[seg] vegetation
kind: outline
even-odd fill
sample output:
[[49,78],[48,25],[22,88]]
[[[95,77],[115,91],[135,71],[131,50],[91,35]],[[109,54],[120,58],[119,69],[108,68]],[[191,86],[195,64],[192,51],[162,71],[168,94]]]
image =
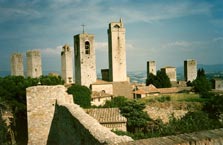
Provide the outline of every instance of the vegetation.
[[146,112],[143,111],[144,107],[145,109],[145,104],[137,101],[135,100],[127,100],[129,99],[122,97],[124,96],[118,96],[120,97],[116,97],[110,101],[107,101],[104,107],[117,107],[121,110],[121,114],[126,117],[128,121],[127,122],[127,130],[132,133],[135,133],[143,131],[146,127],[148,123],[149,120],[151,120]]
[[170,79],[169,78],[165,72],[163,71],[157,71],[157,75],[156,76],[151,73],[150,73],[148,78],[146,79],[146,83],[147,87],[148,85],[152,84],[156,87],[159,88],[167,88],[171,87]]
[[76,84],[72,85],[71,87],[69,87],[67,91],[68,93],[73,95],[73,99],[75,103],[80,105],[81,107],[85,108],[89,108],[91,105],[91,90],[85,86],[77,85]]
[[210,92],[211,88],[211,85],[209,81],[206,77],[204,69],[198,69],[197,76],[197,78],[192,82],[192,86],[194,86],[195,92],[202,94],[207,94],[209,90]]
[[[27,77],[29,78],[25,78],[22,76],[9,76],[2,78],[0,76],[0,110],[4,111],[7,110],[11,111],[14,117],[13,125],[12,123],[11,127],[15,135],[16,140],[17,144],[26,144],[27,140],[27,128],[26,122],[27,124],[26,105],[26,88],[32,86],[41,85],[39,84],[46,85],[52,85],[63,84],[62,78],[58,77],[46,76],[42,76],[39,78],[33,78]],[[0,121],[0,144],[7,144],[7,142],[10,142],[10,138],[8,134],[8,133],[5,132],[5,129],[9,130],[8,129],[2,121]],[[0,117],[2,120],[1,116]]]
[[[214,129],[223,127],[223,123],[221,121],[220,115],[223,111],[223,106],[222,104],[223,100],[223,96],[216,94],[206,94],[206,98],[200,98],[199,100],[199,95],[195,94],[176,94],[181,96],[179,99],[173,97],[175,97],[172,93],[173,99],[171,95],[165,96],[161,96],[154,100],[160,103],[167,103],[173,100],[174,98],[174,102],[180,101],[179,103],[183,101],[188,101],[188,103],[194,103],[194,101],[198,100],[198,103],[204,104],[204,108],[196,109],[192,112],[188,112],[184,117],[178,120],[171,116],[169,123],[165,124],[160,120],[152,120],[148,115],[143,112],[145,105],[144,103],[148,102],[149,99],[145,100],[145,98],[140,100],[129,100],[123,97],[114,98],[106,103],[106,107],[119,107],[122,115],[126,117],[128,121],[127,123],[128,127],[127,128],[127,132],[119,131],[113,131],[120,135],[126,135],[130,136],[134,139],[140,139],[153,137],[157,137],[187,133],[204,130]],[[138,123],[142,123],[141,126],[133,123]],[[113,105],[107,105],[111,103]],[[149,102],[152,103],[154,102]]]

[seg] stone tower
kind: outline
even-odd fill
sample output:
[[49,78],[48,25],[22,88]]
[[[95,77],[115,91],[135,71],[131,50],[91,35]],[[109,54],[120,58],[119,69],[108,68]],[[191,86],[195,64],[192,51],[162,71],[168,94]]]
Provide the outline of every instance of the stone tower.
[[166,66],[168,67],[161,68],[161,71],[164,71],[169,78],[171,82],[176,82],[177,81],[176,72],[176,68],[171,66]]
[[40,51],[36,50],[30,50],[32,51],[28,51],[26,52],[27,62],[27,77],[36,78],[40,77],[42,74],[42,67],[41,56]]
[[196,60],[192,59],[187,59],[189,60],[185,60],[184,63],[184,74],[185,80],[186,82],[190,81],[191,82],[196,79],[197,75],[197,64]]
[[94,35],[85,33],[83,33],[74,36],[74,50],[75,56],[74,54],[75,62],[75,82],[76,84],[83,85],[89,87],[90,85],[91,84],[96,82],[96,59],[95,54],[94,39]]
[[148,78],[150,73],[153,73],[151,74],[156,75],[156,65],[155,61],[147,61],[147,78]]
[[24,76],[23,60],[23,58],[22,54],[17,53],[13,53],[15,54],[12,54],[11,59],[11,75],[14,76]]
[[73,69],[72,56],[72,52],[69,46],[68,45],[64,45],[62,49],[61,56],[61,64],[62,78],[65,82],[65,84],[69,84],[73,83]]
[[119,22],[111,22],[109,25],[108,34],[108,38],[109,56],[109,80],[115,82],[127,81],[126,64],[126,55],[125,36],[125,30],[124,25],[122,21],[122,19],[121,18]]

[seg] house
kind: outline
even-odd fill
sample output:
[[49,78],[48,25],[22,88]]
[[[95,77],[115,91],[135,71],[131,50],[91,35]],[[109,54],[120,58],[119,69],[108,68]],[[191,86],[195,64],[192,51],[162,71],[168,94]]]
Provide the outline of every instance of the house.
[[120,114],[120,110],[117,108],[96,108],[92,109],[85,109],[85,112],[97,120],[102,125],[110,129],[111,130],[115,130],[126,131],[126,129],[127,119]]
[[91,105],[99,106],[102,105],[100,106],[104,105],[107,100],[111,100],[113,97],[113,95],[111,94],[109,94],[102,90],[103,91],[97,92],[98,91],[93,91],[91,97]]

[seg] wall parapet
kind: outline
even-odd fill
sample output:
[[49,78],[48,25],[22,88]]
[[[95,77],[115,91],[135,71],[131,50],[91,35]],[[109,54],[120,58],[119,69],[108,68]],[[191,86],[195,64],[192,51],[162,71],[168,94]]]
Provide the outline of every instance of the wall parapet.
[[36,86],[27,88],[27,109],[28,131],[28,144],[31,145],[62,144],[73,144],[77,145],[82,144],[96,144],[100,145],[109,144],[117,144],[123,142],[133,141],[131,137],[125,136],[119,136],[112,132],[107,128],[99,124],[99,122],[87,114],[80,106],[73,103],[72,95],[68,95],[65,87],[61,85],[55,86]]

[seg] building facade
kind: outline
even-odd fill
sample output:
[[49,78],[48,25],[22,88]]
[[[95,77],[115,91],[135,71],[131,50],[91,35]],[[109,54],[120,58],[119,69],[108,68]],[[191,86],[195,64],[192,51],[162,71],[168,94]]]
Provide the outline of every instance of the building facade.
[[61,66],[62,78],[65,82],[65,84],[69,84],[73,83],[73,69],[72,56],[72,52],[69,46],[68,45],[64,45],[62,49],[61,56]]
[[27,62],[27,77],[36,78],[40,77],[42,74],[42,66],[41,55],[40,51],[36,50],[30,50],[32,51],[28,51],[26,52]]
[[160,69],[162,70],[160,71],[164,71],[167,75],[169,78],[171,82],[176,82],[177,81],[176,72],[176,68],[174,67],[168,66]]
[[190,82],[189,81],[191,82],[196,79],[197,75],[197,64],[196,60],[192,59],[187,59],[189,60],[185,60],[184,63],[184,77],[186,82]]
[[156,75],[156,65],[155,61],[147,61],[147,78],[148,78],[150,73],[153,73],[151,74]]
[[120,20],[119,22],[112,22],[109,24],[108,33],[108,42],[109,52],[108,50],[109,56],[109,81],[116,82],[127,81],[126,62],[126,55],[125,36],[125,28],[123,23],[121,19]]
[[94,39],[94,35],[85,33],[83,33],[74,36],[74,46],[75,70],[75,83],[81,85],[83,85],[87,87],[90,87],[90,84],[96,82],[96,59],[95,54]]
[[11,59],[11,75],[14,76],[24,76],[24,71],[23,62],[23,58],[22,54],[17,53],[13,53],[15,54],[12,54]]

